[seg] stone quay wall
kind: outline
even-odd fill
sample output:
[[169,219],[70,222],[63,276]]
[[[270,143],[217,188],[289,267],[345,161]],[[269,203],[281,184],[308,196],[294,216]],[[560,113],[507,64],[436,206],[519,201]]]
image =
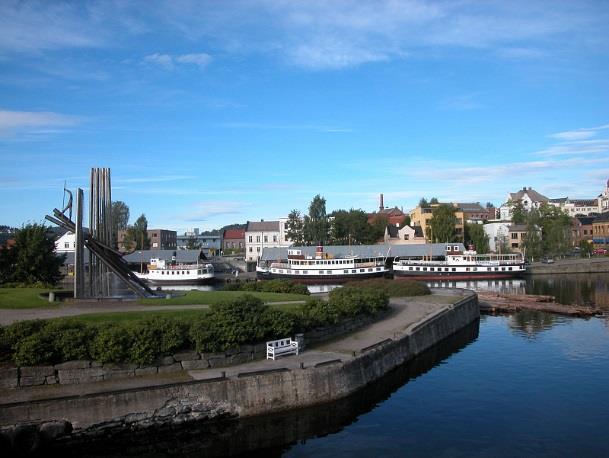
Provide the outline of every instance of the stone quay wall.
[[527,268],[526,275],[547,274],[564,274],[587,273],[609,272],[609,257],[594,257],[589,259],[583,259],[575,261],[570,260],[565,262],[559,260],[552,264],[536,264]]
[[[111,363],[103,364],[99,362],[86,360],[70,361],[54,365],[23,367],[0,367],[0,388],[14,388],[57,384],[66,385],[88,383],[114,379],[121,379],[146,375],[150,375],[189,370],[227,367],[266,358],[266,342],[256,344],[245,345],[217,353],[198,353],[194,351],[185,351],[159,358],[151,366],[142,366],[126,363],[121,364]],[[388,312],[382,312],[373,316],[364,316],[347,319],[333,325],[313,329],[298,338],[301,350],[305,345],[313,345],[346,334],[385,317]]]
[[5,404],[0,411],[0,425],[5,425],[3,434],[16,434],[15,425],[22,425],[36,419],[37,431],[43,427],[60,429],[56,424],[64,425],[64,439],[94,436],[126,428],[144,428],[153,426],[178,425],[196,420],[253,416],[326,403],[348,396],[400,365],[408,361],[479,318],[478,298],[474,292],[462,290],[462,299],[387,339],[360,350],[355,356],[318,363],[314,366],[292,369],[282,368],[238,374],[234,376],[93,394],[10,404]]

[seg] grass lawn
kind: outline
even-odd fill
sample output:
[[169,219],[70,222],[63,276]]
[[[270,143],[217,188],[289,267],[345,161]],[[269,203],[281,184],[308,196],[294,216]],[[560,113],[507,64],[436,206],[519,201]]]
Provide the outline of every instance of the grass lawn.
[[16,309],[43,308],[56,307],[60,302],[50,303],[46,300],[39,297],[40,294],[48,292],[48,289],[40,288],[0,288],[0,309]]
[[265,302],[273,302],[302,301],[307,300],[310,296],[306,295],[279,293],[257,292],[227,291],[188,291],[185,295],[174,297],[170,299],[141,299],[139,303],[147,305],[180,305],[203,304],[212,305],[224,301],[230,300],[245,294],[250,294],[261,299]]

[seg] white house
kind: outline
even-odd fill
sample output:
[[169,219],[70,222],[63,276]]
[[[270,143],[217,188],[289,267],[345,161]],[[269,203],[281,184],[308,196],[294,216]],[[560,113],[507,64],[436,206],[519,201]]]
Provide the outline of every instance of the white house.
[[509,221],[494,221],[483,225],[484,232],[488,236],[489,240],[489,247],[490,251],[497,253],[502,244],[508,244],[508,240],[509,228],[512,223]]
[[264,221],[264,220],[253,222],[248,221],[245,231],[245,258],[246,262],[256,262],[261,255],[264,247],[286,247],[292,245],[286,236],[286,228],[287,218],[281,218],[276,221]]
[[60,237],[55,241],[55,252],[60,253],[65,253],[74,252],[75,250],[76,235],[71,232],[66,232]]
[[385,231],[384,242],[393,245],[420,244],[425,244],[426,242],[420,226],[413,227],[406,225],[400,228],[398,225],[388,224]]
[[508,193],[507,200],[500,208],[500,220],[511,220],[512,216],[512,207],[509,203],[514,203],[521,202],[525,210],[529,211],[533,209],[538,209],[543,203],[547,203],[551,200],[529,187],[523,187],[523,189],[515,193]]

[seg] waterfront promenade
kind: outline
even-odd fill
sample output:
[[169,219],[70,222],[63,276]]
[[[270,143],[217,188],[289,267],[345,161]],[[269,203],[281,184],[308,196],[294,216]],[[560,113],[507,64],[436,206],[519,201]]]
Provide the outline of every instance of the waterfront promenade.
[[[404,298],[391,298],[390,311],[384,318],[357,331],[328,342],[306,349],[298,355],[281,357],[276,360],[259,360],[227,367],[176,372],[74,385],[60,385],[40,386],[5,390],[0,393],[0,407],[7,404],[26,401],[56,399],[69,396],[81,396],[114,392],[118,390],[141,388],[199,380],[213,379],[221,377],[236,377],[240,374],[277,369],[293,369],[308,368],[335,360],[347,361],[354,358],[365,349],[405,332],[414,325],[443,310],[463,298],[463,292],[459,290],[447,290],[435,289],[433,295]],[[147,310],[151,310],[157,306],[141,306],[123,303],[111,305],[112,311],[138,310],[143,307]],[[93,307],[97,313],[100,307],[97,305],[80,308],[84,313],[91,313],[89,307]],[[48,310],[57,316],[64,316],[61,309]],[[79,308],[75,306],[66,306],[74,316]],[[184,306],[165,306],[174,310],[188,308]],[[206,307],[205,304],[191,307]]]

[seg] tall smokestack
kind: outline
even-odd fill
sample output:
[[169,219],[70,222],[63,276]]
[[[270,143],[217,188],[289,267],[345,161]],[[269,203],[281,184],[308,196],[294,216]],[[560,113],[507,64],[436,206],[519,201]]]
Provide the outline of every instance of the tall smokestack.
[[380,200],[379,211],[383,211],[384,209],[383,195],[381,192],[380,196]]

